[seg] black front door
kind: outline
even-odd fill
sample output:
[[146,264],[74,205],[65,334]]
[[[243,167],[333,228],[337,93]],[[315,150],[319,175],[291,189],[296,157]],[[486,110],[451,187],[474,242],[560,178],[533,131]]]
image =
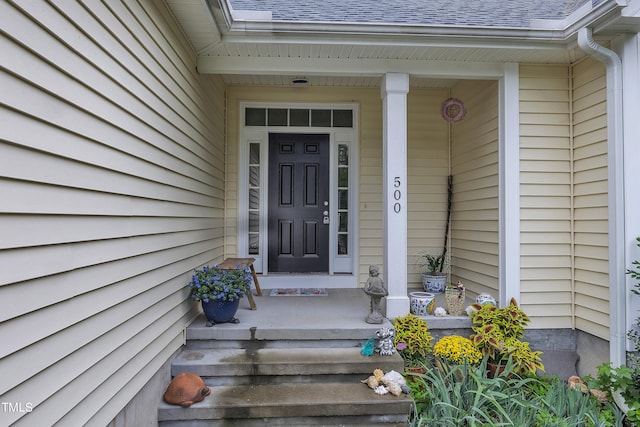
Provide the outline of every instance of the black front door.
[[329,226],[329,134],[279,134],[270,133],[269,141],[268,252],[268,270],[274,272],[328,272]]

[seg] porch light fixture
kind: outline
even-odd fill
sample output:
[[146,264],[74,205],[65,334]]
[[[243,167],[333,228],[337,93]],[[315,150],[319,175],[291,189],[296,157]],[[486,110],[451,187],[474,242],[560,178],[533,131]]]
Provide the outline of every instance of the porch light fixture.
[[292,85],[295,87],[307,87],[309,83],[308,79],[303,77],[296,77],[291,80]]

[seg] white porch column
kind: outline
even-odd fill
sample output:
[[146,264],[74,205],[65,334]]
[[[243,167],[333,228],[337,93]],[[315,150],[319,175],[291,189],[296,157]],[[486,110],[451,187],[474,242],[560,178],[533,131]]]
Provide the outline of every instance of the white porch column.
[[386,300],[386,317],[393,318],[406,315],[409,311],[409,299],[407,293],[407,205],[406,200],[407,182],[407,107],[406,99],[409,88],[409,75],[402,73],[387,73],[382,80],[381,95],[383,103],[383,233],[384,279],[387,285],[389,295]]
[[[625,252],[624,265],[625,269],[632,267],[632,262],[640,259],[640,249],[637,245],[636,238],[640,236],[640,200],[637,196],[637,185],[640,181],[640,170],[637,166],[637,161],[640,157],[640,146],[636,136],[640,134],[640,124],[637,119],[640,115],[640,83],[638,79],[640,75],[640,35],[636,34],[618,38],[611,45],[621,58],[622,62],[623,82],[623,148],[623,167],[624,223],[624,248]],[[636,281],[626,274],[626,286],[620,286],[621,301],[626,301],[626,327],[617,333],[624,335],[634,324],[640,310],[640,297],[631,293]],[[634,351],[633,345],[626,339],[626,351]],[[621,358],[620,363],[624,365],[625,359]]]
[[499,302],[502,307],[506,306],[513,297],[521,304],[520,247],[520,149],[519,136],[520,132],[519,105],[520,100],[519,89],[519,65],[515,63],[505,63],[504,68],[504,75],[500,82],[500,100],[499,171],[500,194],[499,199],[499,264],[500,268],[499,291]]

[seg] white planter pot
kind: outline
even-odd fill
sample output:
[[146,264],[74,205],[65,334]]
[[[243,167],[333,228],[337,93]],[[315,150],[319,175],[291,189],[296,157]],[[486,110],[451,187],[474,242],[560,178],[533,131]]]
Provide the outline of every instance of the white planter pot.
[[419,316],[424,316],[433,314],[435,303],[435,296],[433,293],[421,292],[410,292],[410,313]]

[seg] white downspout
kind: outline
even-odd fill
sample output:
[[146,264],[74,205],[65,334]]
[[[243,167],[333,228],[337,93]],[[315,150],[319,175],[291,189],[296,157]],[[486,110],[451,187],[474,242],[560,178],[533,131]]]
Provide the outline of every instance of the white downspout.
[[604,47],[595,42],[590,28],[581,28],[578,33],[578,44],[584,52],[606,65],[607,99],[608,155],[608,196],[609,232],[610,332],[610,359],[614,366],[626,365],[626,313],[625,240],[624,206],[623,119],[623,97],[622,89],[623,85],[622,62],[615,52]]

